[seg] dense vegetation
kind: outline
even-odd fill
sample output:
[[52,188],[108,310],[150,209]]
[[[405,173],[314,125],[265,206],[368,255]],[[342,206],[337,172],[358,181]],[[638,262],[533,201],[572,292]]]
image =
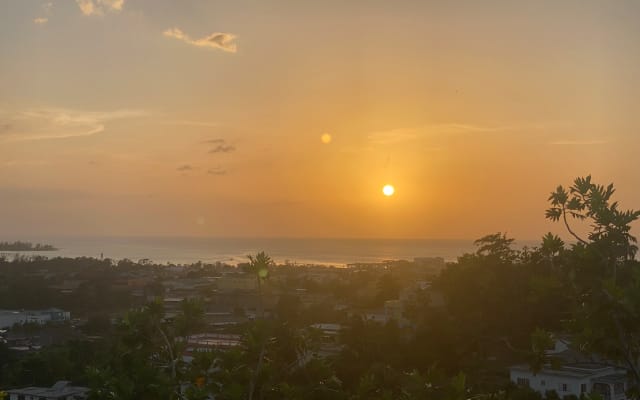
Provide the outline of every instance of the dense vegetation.
[[41,244],[39,243],[35,244],[28,242],[16,241],[12,243],[4,241],[6,242],[0,242],[0,251],[54,251],[59,250],[52,245],[46,244]]
[[[449,264],[433,282],[433,291],[412,298],[404,316],[411,324],[403,328],[393,321],[383,325],[368,321],[357,315],[329,315],[345,325],[338,342],[343,346],[337,354],[324,358],[307,357],[320,347],[319,331],[310,328],[310,322],[330,322],[314,318],[314,308],[302,308],[294,295],[280,300],[272,318],[262,318],[262,308],[257,319],[239,328],[243,335],[242,345],[232,349],[198,353],[191,364],[182,359],[186,338],[202,329],[203,304],[197,300],[185,300],[178,315],[169,319],[159,301],[130,310],[124,319],[108,332],[107,340],[49,348],[21,359],[13,359],[0,344],[0,377],[6,385],[47,384],[64,377],[93,388],[91,399],[205,399],[212,393],[219,399],[461,399],[538,399],[539,394],[509,384],[506,366],[527,361],[535,370],[549,362],[544,351],[554,333],[569,334],[584,352],[599,354],[626,367],[634,384],[640,382],[640,264],[635,258],[637,248],[630,230],[640,211],[622,211],[612,199],[614,188],[595,185],[589,177],[577,179],[569,189],[560,187],[552,193],[547,218],[561,222],[577,242],[569,246],[551,232],[543,237],[539,247],[515,250],[513,240],[500,232],[476,240],[477,251]],[[377,294],[369,300],[374,304],[397,295],[397,278],[392,270],[378,277]],[[260,283],[269,278],[272,262],[262,253],[252,258],[247,268]],[[573,220],[589,224],[591,231],[583,238],[572,224]],[[347,281],[345,288],[336,287],[335,295],[349,297],[354,292]],[[442,293],[443,304],[436,304],[428,293]]]

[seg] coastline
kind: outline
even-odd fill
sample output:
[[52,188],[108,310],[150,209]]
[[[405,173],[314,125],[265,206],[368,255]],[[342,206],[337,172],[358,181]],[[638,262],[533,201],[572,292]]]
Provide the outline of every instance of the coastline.
[[[158,264],[191,264],[199,262],[208,263],[221,262],[234,265],[248,261],[247,255],[264,251],[280,264],[320,265],[342,267],[354,263],[375,263],[390,260],[411,260],[422,257],[441,257],[448,261],[454,261],[464,253],[473,252],[476,248],[471,240],[427,239],[363,239],[257,238],[197,238],[179,237],[175,238],[157,237],[61,237],[57,238],[38,238],[54,244],[60,250],[41,252],[42,251],[6,252],[0,251],[0,255],[4,255],[10,258],[17,254],[23,256],[68,257],[72,258],[79,257],[110,258],[114,260],[128,259],[135,261],[146,259]],[[521,245],[531,246],[533,242],[522,242]]]

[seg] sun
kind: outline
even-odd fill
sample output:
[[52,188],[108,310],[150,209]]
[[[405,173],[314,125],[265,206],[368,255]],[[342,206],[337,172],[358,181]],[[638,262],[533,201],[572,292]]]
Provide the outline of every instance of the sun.
[[387,184],[382,189],[383,194],[388,197],[392,196],[395,192],[395,189],[393,185]]

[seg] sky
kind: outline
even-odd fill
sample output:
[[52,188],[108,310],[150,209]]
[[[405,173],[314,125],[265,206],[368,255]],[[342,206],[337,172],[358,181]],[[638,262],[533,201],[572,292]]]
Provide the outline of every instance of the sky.
[[[622,207],[640,209],[640,100],[640,1],[411,1],[147,0],[0,0],[0,237],[16,240],[41,235],[428,238],[473,239],[499,230],[519,239],[535,239],[550,231],[561,233],[562,228],[544,219],[548,194],[559,184],[569,185],[575,177],[591,174],[596,182],[615,184]],[[393,197],[381,194],[385,183],[396,187]]]

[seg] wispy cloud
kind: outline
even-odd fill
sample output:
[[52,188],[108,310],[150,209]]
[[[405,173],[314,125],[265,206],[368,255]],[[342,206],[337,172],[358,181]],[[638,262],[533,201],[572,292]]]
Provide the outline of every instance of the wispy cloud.
[[228,143],[225,139],[221,138],[215,138],[206,140],[201,143],[213,145],[213,146],[208,152],[209,154],[226,153],[234,152],[237,148],[235,146]]
[[565,145],[582,146],[597,145],[606,144],[610,142],[607,140],[597,139],[593,139],[595,140],[560,140],[551,142],[548,144],[555,145]]
[[177,171],[183,172],[192,171],[194,169],[191,165],[187,164],[186,164],[179,166],[177,169]]
[[202,47],[215,49],[219,49],[226,52],[235,53],[237,52],[237,46],[235,42],[236,36],[229,33],[216,32],[198,39],[193,39],[179,28],[174,27],[164,31],[163,34],[166,37],[177,39],[191,45],[198,47]]
[[386,145],[402,143],[418,139],[424,136],[431,135],[444,135],[474,133],[486,133],[504,131],[510,129],[509,127],[493,127],[469,124],[451,123],[445,124],[434,124],[413,128],[397,128],[388,130],[371,132],[367,137],[372,144],[379,145]]
[[187,126],[206,127],[215,128],[220,127],[220,124],[215,122],[200,121],[186,120],[168,120],[163,122],[164,124],[169,125],[182,125]]
[[225,169],[219,166],[217,167],[211,168],[207,170],[207,173],[210,175],[214,175],[218,176],[220,175],[224,175],[228,172]]
[[369,141],[375,144],[392,144],[404,142],[416,139],[419,135],[418,129],[410,129],[399,128],[383,131],[378,131],[370,133],[368,136]]
[[105,12],[118,12],[122,10],[124,5],[125,0],[76,0],[76,3],[80,9],[83,14],[87,16],[96,15],[104,15]]
[[53,3],[52,2],[43,3],[41,7],[43,15],[35,18],[33,19],[33,23],[37,24],[38,25],[43,25],[47,23],[48,21],[48,17],[51,13],[52,7],[53,7]]
[[223,144],[225,143],[225,139],[217,138],[216,139],[212,139],[204,141],[203,143],[214,144]]
[[227,153],[232,152],[236,150],[235,146],[227,144],[220,144],[212,148],[209,152],[210,154],[221,153]]
[[39,166],[50,165],[51,163],[50,161],[41,159],[35,160],[26,160],[23,159],[19,160],[9,160],[3,163],[4,166],[9,168],[16,167],[21,167],[30,166],[28,167]]
[[17,112],[7,112],[0,109],[0,119],[2,127],[0,131],[0,140],[7,141],[18,141],[69,138],[73,137],[90,136],[104,131],[108,123],[117,120],[140,117],[148,114],[138,110],[121,110],[102,112],[95,112],[57,108],[40,108]]

